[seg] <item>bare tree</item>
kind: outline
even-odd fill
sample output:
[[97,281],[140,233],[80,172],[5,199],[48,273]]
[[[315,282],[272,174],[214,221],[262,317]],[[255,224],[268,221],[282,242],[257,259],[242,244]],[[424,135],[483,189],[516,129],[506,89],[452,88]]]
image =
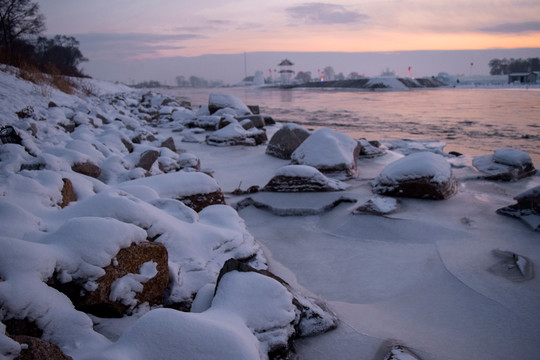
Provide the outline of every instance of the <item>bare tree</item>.
[[11,59],[16,42],[26,35],[34,35],[39,34],[45,30],[45,18],[43,14],[39,13],[39,5],[29,0],[0,0],[0,47],[7,52],[8,57]]

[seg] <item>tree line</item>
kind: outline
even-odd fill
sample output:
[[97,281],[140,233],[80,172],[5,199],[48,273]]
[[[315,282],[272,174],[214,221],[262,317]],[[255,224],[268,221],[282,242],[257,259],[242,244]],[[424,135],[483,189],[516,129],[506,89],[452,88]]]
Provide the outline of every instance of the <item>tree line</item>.
[[508,59],[498,59],[496,58],[491,60],[488,64],[490,68],[490,75],[506,75],[512,73],[522,73],[536,71],[540,71],[540,58],[536,57],[535,58],[521,59],[516,59],[512,58]]
[[0,0],[0,62],[18,67],[34,67],[45,73],[55,74],[59,73],[64,75],[80,77],[84,75],[78,67],[82,62],[87,61],[79,49],[79,43],[73,36],[57,35],[51,38],[40,36],[45,30],[45,16],[39,12],[39,4],[28,0]]

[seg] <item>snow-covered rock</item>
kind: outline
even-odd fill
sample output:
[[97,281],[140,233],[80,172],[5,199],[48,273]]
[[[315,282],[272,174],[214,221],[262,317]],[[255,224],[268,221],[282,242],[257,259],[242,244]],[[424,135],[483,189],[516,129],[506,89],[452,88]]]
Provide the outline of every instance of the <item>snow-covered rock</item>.
[[354,209],[353,212],[355,214],[365,214],[384,215],[389,214],[397,210],[397,200],[393,198],[389,197],[374,197]]
[[521,219],[525,223],[530,226],[533,230],[540,231],[540,185],[527,190],[515,196],[514,198],[518,203],[504,207],[497,210],[497,213]]
[[221,109],[228,108],[233,109],[235,113],[239,116],[250,115],[252,114],[250,110],[243,102],[243,101],[236,97],[231,95],[219,93],[212,93],[209,97],[208,108],[211,114],[213,114],[217,111]]
[[457,179],[453,176],[451,166],[443,156],[429,152],[418,152],[397,160],[387,165],[376,179],[372,183],[373,191],[382,195],[391,196],[409,197],[440,200],[449,198],[457,192]]
[[479,156],[473,158],[473,166],[481,172],[485,174],[484,178],[492,180],[515,181],[530,176],[534,175],[536,171],[529,154],[521,150],[508,148],[494,150],[494,154]]
[[357,141],[353,139],[348,135],[331,130],[327,128],[323,128],[314,132],[305,140],[300,145],[291,155],[291,164],[308,165],[314,167],[323,173],[339,178],[345,178],[356,177],[358,174],[357,163],[360,147]]
[[206,137],[206,144],[218,146],[229,146],[240,145],[255,146],[261,144],[267,140],[265,131],[254,128],[246,131],[238,122],[234,122],[214,132]]
[[346,189],[348,185],[338,180],[332,179],[325,176],[315,168],[307,165],[288,165],[276,170],[274,177],[269,181],[263,189],[264,191],[287,192],[306,192],[329,191],[340,191]]
[[310,133],[308,130],[298,125],[291,123],[287,123],[282,126],[271,138],[266,149],[266,154],[274,156],[283,159],[290,159],[292,154],[305,139],[309,137]]

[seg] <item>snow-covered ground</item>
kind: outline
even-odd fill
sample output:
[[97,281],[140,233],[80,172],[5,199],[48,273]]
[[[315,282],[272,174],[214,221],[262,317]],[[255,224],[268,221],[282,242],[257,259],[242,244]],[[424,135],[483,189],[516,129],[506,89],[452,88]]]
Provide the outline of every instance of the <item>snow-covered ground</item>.
[[[24,145],[0,144],[0,357],[12,358],[22,347],[5,336],[3,321],[13,317],[35,321],[44,337],[75,359],[174,359],[181,353],[183,358],[265,358],[270,347],[292,334],[291,324],[298,316],[290,298],[298,292],[326,303],[339,319],[338,328],[321,335],[299,339],[294,343],[300,359],[383,359],[394,344],[401,344],[422,359],[535,359],[540,352],[540,277],[516,281],[493,270],[500,262],[500,250],[524,256],[533,266],[540,263],[540,235],[521,221],[496,214],[497,209],[515,203],[515,195],[540,184],[539,174],[514,182],[498,182],[481,179],[469,156],[449,159],[459,187],[456,195],[442,201],[401,198],[395,203],[381,200],[372,193],[372,183],[387,166],[421,145],[409,142],[378,157],[358,159],[358,177],[347,180],[343,191],[319,193],[232,193],[236,190],[265,185],[290,162],[267,155],[264,146],[211,146],[203,141],[212,132],[183,128],[182,123],[195,116],[195,112],[162,102],[166,97],[135,92],[125,95],[128,89],[109,83],[91,82],[100,97],[73,97],[52,90],[46,99],[35,86],[0,71],[0,124],[14,126]],[[131,306],[131,315],[116,319],[101,318],[75,310],[69,298],[45,283],[54,275],[65,282],[76,279],[90,292],[119,249],[145,242],[150,238],[165,245],[169,253],[169,282],[165,302],[182,305],[198,292],[190,313],[146,305],[133,308],[134,292],[155,275],[156,265],[148,262],[117,284],[115,296]],[[216,278],[224,262],[229,258],[249,259],[252,267],[269,270],[284,279],[295,290],[291,292],[271,278],[234,272],[223,277],[215,293]],[[228,206],[214,205],[196,213],[175,198],[215,191],[218,186],[223,192]],[[370,200],[392,210],[383,216],[360,213],[354,209]],[[102,169],[97,179],[71,170],[75,163],[93,162]],[[72,181],[77,200],[60,209],[64,177]],[[138,165],[144,154],[154,150],[158,159],[145,171]],[[174,168],[187,159],[200,159],[200,173],[193,161],[178,173]],[[25,118],[15,114],[30,105],[34,112]],[[173,138],[176,151],[161,146],[166,139]],[[279,125],[266,126],[268,139],[279,129]],[[149,111],[141,112],[141,98]],[[150,110],[158,108],[159,117]]]

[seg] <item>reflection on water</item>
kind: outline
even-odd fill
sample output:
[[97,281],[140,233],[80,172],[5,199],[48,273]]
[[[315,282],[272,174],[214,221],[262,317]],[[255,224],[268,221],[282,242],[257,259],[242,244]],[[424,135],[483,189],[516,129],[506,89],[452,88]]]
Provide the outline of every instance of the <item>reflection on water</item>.
[[428,138],[444,141],[448,144],[445,150],[452,150],[474,155],[490,153],[496,148],[509,147],[521,149],[531,154],[537,166],[540,166],[540,91],[531,89],[516,90],[500,89],[447,89],[381,92],[289,89],[222,88],[224,89],[169,89],[164,91],[187,98],[196,106],[207,103],[209,94],[213,92],[227,93],[239,97],[247,104],[259,105],[263,112],[282,122],[295,122],[311,128],[330,127],[355,137],[364,137],[369,139]]

